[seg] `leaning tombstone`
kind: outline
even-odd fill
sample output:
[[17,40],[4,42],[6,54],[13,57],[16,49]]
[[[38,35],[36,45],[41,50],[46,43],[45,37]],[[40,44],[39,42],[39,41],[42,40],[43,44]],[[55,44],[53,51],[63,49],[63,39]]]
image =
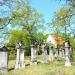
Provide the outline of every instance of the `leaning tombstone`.
[[65,65],[66,67],[70,67],[71,66],[70,57],[70,47],[68,43],[69,42],[65,42]]
[[37,64],[37,50],[36,46],[32,45],[31,46],[31,65],[36,64]]
[[43,45],[45,44],[41,45],[42,53],[42,63],[47,63],[47,50],[45,45]]
[[49,61],[53,61],[54,59],[54,51],[53,53],[54,49],[53,46],[49,46]]
[[8,70],[8,50],[4,45],[1,49],[0,47],[0,72],[7,72]]
[[17,54],[16,59],[15,69],[24,68],[25,67],[24,58],[24,45],[21,43],[20,43],[16,45],[17,50]]

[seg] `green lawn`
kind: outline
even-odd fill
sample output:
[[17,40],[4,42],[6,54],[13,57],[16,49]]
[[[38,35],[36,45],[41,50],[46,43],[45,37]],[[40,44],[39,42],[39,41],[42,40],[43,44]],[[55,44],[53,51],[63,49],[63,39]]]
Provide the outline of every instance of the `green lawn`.
[[15,60],[10,60],[8,64],[9,70],[8,72],[4,74],[0,74],[1,75],[75,75],[75,63],[72,63],[72,67],[64,67],[64,61],[60,61],[48,62],[47,64],[43,64],[39,61],[41,61],[41,59],[37,60],[40,62],[36,65],[31,65],[33,66],[29,65],[28,65],[30,61],[30,57],[26,57],[25,61],[27,66],[25,68],[17,69],[19,70],[14,70],[15,62]]

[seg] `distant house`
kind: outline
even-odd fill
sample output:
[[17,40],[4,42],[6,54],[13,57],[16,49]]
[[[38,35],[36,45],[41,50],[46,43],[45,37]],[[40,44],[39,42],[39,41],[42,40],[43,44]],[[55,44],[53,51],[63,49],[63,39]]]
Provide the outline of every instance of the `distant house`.
[[64,44],[64,40],[59,37],[53,35],[49,35],[47,39],[47,43],[50,43],[54,45],[63,45]]

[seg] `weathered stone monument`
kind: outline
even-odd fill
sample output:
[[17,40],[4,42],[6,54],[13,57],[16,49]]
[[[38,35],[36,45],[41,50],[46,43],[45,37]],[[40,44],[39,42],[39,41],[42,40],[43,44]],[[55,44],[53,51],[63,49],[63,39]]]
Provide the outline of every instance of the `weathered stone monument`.
[[65,58],[65,50],[66,49],[62,48],[62,58]]
[[62,47],[59,47],[58,59],[61,60],[63,59],[63,51]]
[[7,72],[8,70],[8,50],[4,45],[1,49],[0,47],[0,72]]
[[16,45],[17,51],[16,61],[15,68],[16,69],[25,67],[24,58],[24,45],[21,43],[23,42],[19,43]]
[[54,59],[55,61],[58,57],[58,48],[56,44],[54,47]]
[[37,50],[36,46],[32,45],[31,46],[31,65],[36,64],[37,64]]
[[49,61],[53,61],[54,59],[54,55],[53,50],[54,50],[53,46],[49,46]]
[[67,41],[66,43],[65,41],[65,65],[66,67],[70,67],[71,66],[70,57],[70,46]]
[[42,63],[47,63],[47,50],[45,45],[43,44],[41,45],[42,53]]

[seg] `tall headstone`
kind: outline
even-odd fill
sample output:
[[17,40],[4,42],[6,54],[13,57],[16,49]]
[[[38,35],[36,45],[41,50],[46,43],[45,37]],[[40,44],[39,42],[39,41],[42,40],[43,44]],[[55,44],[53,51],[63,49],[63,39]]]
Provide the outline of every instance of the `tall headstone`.
[[66,49],[62,48],[62,58],[65,58],[65,50]]
[[70,67],[71,66],[70,57],[70,47],[68,43],[69,42],[65,42],[65,65],[66,67]]
[[58,48],[56,44],[54,47],[55,51],[54,55],[54,59],[55,61],[58,57]]
[[16,59],[15,69],[22,68],[26,67],[25,66],[24,59],[24,45],[21,43],[20,43],[16,45],[17,50],[17,54]]
[[47,63],[47,50],[45,45],[43,45],[45,44],[41,45],[42,53],[42,63]]
[[53,49],[54,51],[53,46],[49,46],[49,61],[53,61],[54,59],[54,54]]
[[31,65],[36,64],[37,64],[37,50],[36,46],[32,45],[31,46]]
[[70,47],[70,61],[73,62],[73,49],[74,48]]
[[63,57],[63,54],[62,47],[59,47],[59,52],[58,57],[60,61]]
[[8,70],[8,50],[4,45],[1,49],[0,47],[0,72],[7,72]]

